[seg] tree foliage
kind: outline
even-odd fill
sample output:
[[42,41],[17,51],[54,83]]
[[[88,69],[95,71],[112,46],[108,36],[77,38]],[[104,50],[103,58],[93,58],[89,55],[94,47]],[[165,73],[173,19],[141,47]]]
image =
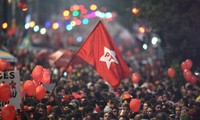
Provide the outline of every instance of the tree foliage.
[[179,61],[180,62],[186,59],[187,58],[191,58],[196,66],[200,59],[200,52],[199,54],[200,46],[200,8],[199,10],[200,1],[198,0],[159,0],[161,1],[155,0],[138,0],[137,2],[138,8],[139,6],[140,12],[139,17],[147,19],[151,24],[153,28],[161,38],[162,40],[162,45],[165,51],[165,57],[166,63],[171,64],[175,61]]

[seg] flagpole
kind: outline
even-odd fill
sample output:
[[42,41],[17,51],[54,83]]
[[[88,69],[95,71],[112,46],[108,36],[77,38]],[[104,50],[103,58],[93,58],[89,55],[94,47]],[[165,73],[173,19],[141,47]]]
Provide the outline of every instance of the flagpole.
[[[54,93],[54,91],[57,85],[64,73],[67,69],[75,57],[86,42],[89,37],[97,27],[100,22],[101,24],[101,22],[100,20],[88,36],[87,38],[81,46],[72,57],[68,63],[65,68],[62,72],[58,79],[57,78],[56,82],[55,86],[54,86],[52,91],[50,95],[51,96],[53,96],[55,100],[55,101],[61,109],[62,107],[61,102],[57,99]],[[62,108],[61,110],[63,110]]]

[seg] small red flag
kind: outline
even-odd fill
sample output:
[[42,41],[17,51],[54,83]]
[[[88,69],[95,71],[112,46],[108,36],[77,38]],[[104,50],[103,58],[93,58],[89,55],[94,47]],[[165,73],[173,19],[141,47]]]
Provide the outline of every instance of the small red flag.
[[106,28],[101,21],[100,21],[93,30],[80,48],[77,53],[79,56],[93,66],[98,74],[105,80],[114,88],[117,88],[119,85],[121,80],[125,78],[129,77],[130,73],[131,73],[123,59],[116,45],[115,44]]

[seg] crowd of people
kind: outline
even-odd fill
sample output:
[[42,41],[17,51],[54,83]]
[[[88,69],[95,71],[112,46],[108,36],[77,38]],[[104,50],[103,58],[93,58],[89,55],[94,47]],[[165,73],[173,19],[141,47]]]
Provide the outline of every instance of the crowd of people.
[[[160,60],[152,61],[156,63],[155,69],[150,69],[148,65],[139,64],[138,71],[141,76],[140,82],[136,84],[132,82],[131,78],[129,78],[122,80],[118,88],[114,89],[107,84],[106,81],[101,78],[90,65],[74,67],[70,70],[63,71],[63,67],[50,66],[47,62],[42,60],[38,61],[36,58],[37,54],[32,51],[18,52],[13,45],[7,50],[18,58],[18,62],[13,65],[20,70],[20,76],[22,85],[24,81],[31,79],[31,73],[36,65],[41,65],[50,70],[51,76],[51,83],[56,83],[54,91],[46,91],[46,96],[39,102],[35,97],[26,95],[22,100],[21,109],[17,110],[16,120],[200,120],[200,96],[199,77],[196,84],[192,84],[184,80],[176,80],[168,78],[162,65],[157,63],[161,63]],[[140,102],[140,109],[133,112],[130,108],[132,107],[130,103],[132,99],[138,99]],[[127,61],[130,70],[135,70],[131,61]],[[66,74],[61,74],[65,72]]]
[[[95,71],[91,66],[82,66],[69,71],[67,76],[64,75],[59,78],[62,72],[63,68],[51,68],[51,82],[53,83],[58,82],[54,93],[52,95],[52,91],[48,91],[45,97],[42,101],[38,101],[33,97],[26,96],[23,100],[23,106],[28,106],[28,108],[24,109],[23,112],[19,112],[20,117],[23,119],[36,119],[34,120],[43,119],[60,120],[64,119],[87,120],[101,119],[102,120],[131,120],[129,119],[138,120],[144,119],[155,120],[198,120],[200,116],[199,115],[200,110],[199,101],[199,86],[196,84],[191,84],[188,82],[184,82],[180,84],[180,82],[174,82],[170,79],[162,79],[154,81],[149,81],[141,80],[137,85],[133,84],[130,78],[121,81],[120,86],[116,89],[111,88]],[[24,80],[31,79],[30,77],[31,71],[37,63],[31,62],[27,66],[21,65],[21,75]],[[136,112],[131,111],[130,106],[130,101],[135,98],[140,100],[140,110]],[[29,55],[33,57],[30,53],[27,53],[22,60],[26,60]]]

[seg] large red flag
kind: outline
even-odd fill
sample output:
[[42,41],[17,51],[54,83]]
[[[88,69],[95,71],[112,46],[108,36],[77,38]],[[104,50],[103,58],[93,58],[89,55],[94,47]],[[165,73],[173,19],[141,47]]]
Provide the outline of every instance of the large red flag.
[[92,32],[90,34],[81,47],[78,51],[77,54],[78,55],[94,67],[99,75],[110,84],[113,88],[117,88],[121,80],[125,78],[129,77],[130,73],[131,73],[123,59],[117,47],[111,37],[106,28],[101,21],[96,25],[96,26]]

